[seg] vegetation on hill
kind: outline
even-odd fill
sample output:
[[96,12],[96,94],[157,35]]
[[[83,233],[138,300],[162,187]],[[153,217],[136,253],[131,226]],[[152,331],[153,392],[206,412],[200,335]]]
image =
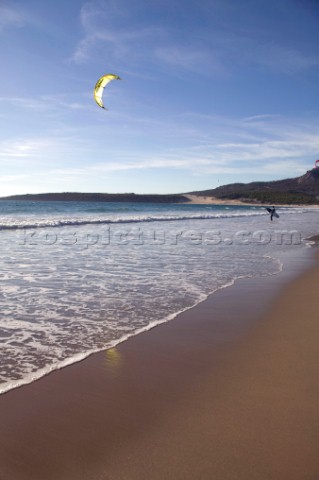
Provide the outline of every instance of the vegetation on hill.
[[210,190],[191,192],[193,194],[200,196],[213,197],[225,200],[233,200],[234,199],[249,202],[254,202],[264,204],[319,204],[319,169],[314,169],[309,171],[305,175],[296,178],[267,182],[235,183],[215,188]]
[[93,193],[66,192],[62,193],[55,193],[33,194],[17,195],[0,198],[0,200],[32,201],[62,201],[105,202],[131,202],[138,203],[136,202],[161,203],[178,203],[187,202],[188,200],[186,196],[175,194],[160,195],[152,194],[133,194],[135,193],[119,194]]
[[[209,190],[190,192],[189,193],[194,195],[206,197],[212,197],[223,200],[238,200],[249,203],[268,204],[319,204],[319,169],[315,169],[309,171],[304,175],[300,177],[282,180],[266,182],[236,183],[223,186]],[[136,203],[140,202],[155,203],[184,203],[189,202],[189,198],[181,194],[136,194],[132,193],[118,194],[66,192],[62,193],[28,194],[0,198],[0,200],[33,201],[74,201],[97,202],[132,202]]]
[[234,200],[238,200],[249,203],[254,202],[264,204],[315,204],[319,203],[317,199],[311,195],[295,193],[287,192],[277,192],[261,191],[259,192],[247,192],[244,196],[240,193],[234,193],[227,195],[221,195],[217,198],[226,200],[229,199]]

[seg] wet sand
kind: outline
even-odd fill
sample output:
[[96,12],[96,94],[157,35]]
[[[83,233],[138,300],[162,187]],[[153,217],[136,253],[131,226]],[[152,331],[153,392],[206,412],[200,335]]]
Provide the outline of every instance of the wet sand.
[[[248,480],[317,480],[319,476],[319,459],[317,449],[319,442],[319,308],[318,301],[319,267],[308,255],[296,259],[282,274],[272,277],[239,280],[233,287],[220,290],[206,301],[172,321],[131,339],[109,352],[103,352],[21,388],[0,396],[0,480],[7,480],[125,480]],[[312,267],[292,280],[302,267]]]

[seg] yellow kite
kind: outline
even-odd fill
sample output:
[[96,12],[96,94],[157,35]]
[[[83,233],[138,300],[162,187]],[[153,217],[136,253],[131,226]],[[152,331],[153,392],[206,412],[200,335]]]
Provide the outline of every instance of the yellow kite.
[[103,93],[105,87],[110,81],[115,80],[121,80],[121,79],[118,75],[112,74],[107,74],[103,76],[102,76],[97,82],[94,89],[94,98],[97,104],[102,108],[106,109],[104,106],[102,99]]

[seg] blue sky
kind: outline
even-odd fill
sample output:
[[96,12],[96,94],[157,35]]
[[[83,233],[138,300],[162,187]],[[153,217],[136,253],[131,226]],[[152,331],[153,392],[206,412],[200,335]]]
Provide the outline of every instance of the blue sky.
[[[148,0],[0,0],[0,52],[2,63],[0,79],[0,196],[23,193],[74,191],[95,192],[175,193],[212,188],[227,183],[277,179],[302,175],[319,157],[319,4],[316,0]],[[93,99],[93,88],[99,77],[107,73],[115,73],[123,79],[109,83],[104,92],[105,111],[96,105]]]

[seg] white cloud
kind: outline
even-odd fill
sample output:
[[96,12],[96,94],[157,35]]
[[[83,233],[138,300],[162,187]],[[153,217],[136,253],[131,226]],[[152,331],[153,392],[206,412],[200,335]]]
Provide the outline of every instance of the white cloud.
[[[147,174],[154,178],[154,184],[149,189],[156,191],[156,170],[162,170],[173,179],[179,180],[181,174],[186,174],[190,179],[194,176],[203,178],[207,185],[207,179],[216,175],[228,177],[229,181],[250,181],[263,178],[272,179],[298,176],[312,167],[319,150],[319,133],[316,120],[300,120],[262,114],[243,119],[204,116],[192,114],[168,119],[139,118],[137,122],[134,116],[116,120],[119,125],[110,131],[105,124],[96,127],[73,130],[68,137],[62,127],[60,132],[42,137],[17,138],[0,142],[0,157],[3,173],[12,185],[11,192],[15,192],[15,173],[25,176],[18,181],[25,184],[24,191],[29,191],[29,185],[34,185],[33,191],[40,186],[46,190],[58,191],[62,188],[76,190],[88,184],[93,192],[97,189],[93,186],[104,184],[106,192],[114,187],[111,179],[121,174],[131,178],[133,192],[135,182],[140,172]],[[126,123],[125,142],[117,127]],[[131,136],[133,143],[137,139],[137,149],[127,141],[133,127],[135,133]]]
[[10,159],[13,157],[19,158],[24,157],[35,157],[42,153],[43,149],[47,149],[50,143],[44,140],[34,139],[15,139],[10,141],[3,141],[0,145],[0,157],[2,161]]
[[[263,173],[278,175],[281,171],[284,177],[294,172],[296,175],[305,170],[305,159],[317,154],[319,147],[319,135],[310,135],[303,132],[295,133],[294,139],[290,139],[290,131],[287,135],[283,130],[281,140],[261,140],[257,142],[214,142],[199,144],[195,141],[192,147],[178,146],[165,149],[161,152],[151,151],[136,153],[130,151],[117,149],[113,151],[107,151],[105,161],[102,154],[98,162],[82,165],[77,168],[59,169],[52,172],[54,174],[99,176],[113,172],[156,169],[177,170],[186,170],[195,174],[222,173],[226,174],[233,173]],[[239,122],[238,129],[242,128]],[[224,137],[228,132],[224,131]]]
[[82,150],[82,142],[81,138],[63,136],[57,132],[57,134],[40,137],[28,137],[14,138],[7,140],[0,141],[0,157],[1,165],[14,168],[16,167],[29,169],[27,167],[35,166],[46,171],[50,165],[56,165],[60,162],[71,162],[73,157],[77,157]]

